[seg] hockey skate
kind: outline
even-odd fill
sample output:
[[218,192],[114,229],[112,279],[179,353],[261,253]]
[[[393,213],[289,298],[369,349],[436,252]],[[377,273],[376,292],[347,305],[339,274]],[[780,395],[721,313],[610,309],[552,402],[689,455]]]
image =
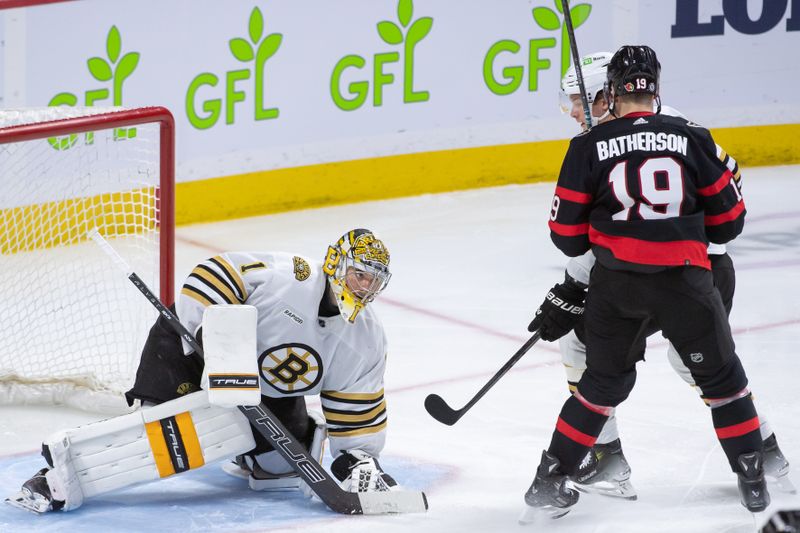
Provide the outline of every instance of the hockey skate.
[[738,480],[738,486],[743,506],[753,513],[764,511],[770,503],[770,498],[764,476],[763,457],[761,453],[756,451],[742,454],[737,459],[737,464],[740,470],[737,472]]
[[581,492],[597,494],[630,500],[636,500],[638,496],[630,481],[631,469],[622,451],[620,439],[604,444],[596,444],[589,452],[572,479],[575,488]]
[[[299,489],[308,497],[313,493],[297,472],[291,469],[278,452],[274,451],[259,454],[247,453],[236,456],[233,460],[222,465],[223,471],[232,476],[248,480],[249,488],[256,491],[277,491]],[[308,415],[313,429],[304,444],[312,455],[317,461],[322,462],[324,451],[324,444],[327,437],[327,428],[324,417],[321,413],[309,410]]]
[[53,499],[46,477],[48,468],[44,468],[39,471],[30,479],[23,484],[21,490],[7,498],[5,502],[12,506],[16,507],[39,514],[47,512],[60,510],[63,506],[64,502]]
[[793,483],[789,477],[790,465],[781,451],[779,447],[774,433],[764,440],[763,456],[764,460],[764,474],[769,480],[774,482],[780,491],[787,493],[796,494],[797,490]]
[[564,516],[579,499],[579,494],[568,486],[569,478],[559,470],[560,464],[557,458],[544,451],[541,461],[532,484],[524,496],[526,507],[519,519],[519,524],[527,524],[532,523],[543,517],[554,519]]
[[302,479],[296,472],[292,471],[286,473],[274,474],[263,469],[250,455],[243,454],[237,456],[230,462],[222,465],[223,471],[232,476],[248,480],[248,484],[251,490],[262,491],[273,491],[290,490],[300,488]]

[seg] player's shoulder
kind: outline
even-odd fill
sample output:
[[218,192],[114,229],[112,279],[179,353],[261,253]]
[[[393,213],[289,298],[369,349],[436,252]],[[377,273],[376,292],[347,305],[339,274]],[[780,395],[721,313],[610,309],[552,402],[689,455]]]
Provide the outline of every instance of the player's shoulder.
[[374,348],[369,351],[373,357],[381,358],[385,355],[386,335],[385,330],[382,322],[374,306],[370,304],[366,306],[359,314],[355,323],[349,326],[355,326],[354,331],[359,338],[358,342],[361,346]]
[[655,116],[661,127],[686,136],[693,139],[698,142],[706,143],[712,140],[711,132],[704,126],[689,119],[681,114],[676,115],[663,113],[663,108],[661,113]]
[[592,130],[586,130],[582,131],[570,139],[569,147],[571,151],[576,150],[580,150],[584,148],[588,143],[589,145],[591,135],[590,134]]
[[685,119],[687,118],[682,112],[675,108],[671,106],[666,105],[662,105],[659,114],[663,116],[668,116],[677,117]]
[[372,305],[367,305],[361,313],[359,317],[368,333],[377,337],[385,337],[385,332],[383,324],[374,306]]
[[686,129],[696,134],[704,135],[708,133],[708,129],[702,125],[691,120],[673,108],[668,108],[665,106],[662,110],[662,112],[656,115],[662,124],[671,125],[679,128]]
[[238,252],[227,252],[221,255],[230,265],[236,276],[244,280],[248,285],[287,284],[302,283],[313,284],[313,278],[320,274],[321,268],[318,263],[298,254],[279,251],[258,251]]

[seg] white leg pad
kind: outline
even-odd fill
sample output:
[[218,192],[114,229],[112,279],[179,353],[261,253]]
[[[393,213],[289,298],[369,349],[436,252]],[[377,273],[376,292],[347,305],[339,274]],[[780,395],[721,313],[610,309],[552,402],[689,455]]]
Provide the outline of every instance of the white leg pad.
[[[209,405],[206,391],[200,391],[181,398],[125,415],[60,432],[49,437],[44,443],[50,449],[54,469],[46,474],[52,490],[64,492],[66,507],[76,508],[83,497],[88,498],[120,488],[169,476],[250,450],[255,446],[249,422],[240,411]],[[61,493],[55,498],[63,499]]]
[[81,506],[83,502],[83,492],[77,474],[70,458],[70,443],[66,437],[49,445],[50,456],[53,462],[53,468],[46,472],[45,476],[53,499],[66,502],[62,510],[67,511],[75,509]]

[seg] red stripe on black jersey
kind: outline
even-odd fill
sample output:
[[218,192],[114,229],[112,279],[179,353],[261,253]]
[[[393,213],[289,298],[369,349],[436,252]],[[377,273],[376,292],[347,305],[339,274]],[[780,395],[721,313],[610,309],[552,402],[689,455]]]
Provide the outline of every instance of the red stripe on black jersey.
[[706,215],[704,218],[704,222],[706,226],[714,226],[735,220],[740,217],[745,210],[745,206],[743,201],[741,201],[728,211],[727,212],[715,215]]
[[575,203],[584,204],[590,204],[592,200],[592,195],[587,193],[578,192],[561,186],[557,186],[555,193],[560,199],[570,201]]
[[559,235],[567,237],[585,235],[589,233],[589,224],[587,223],[570,225],[558,223],[551,220],[548,224],[551,231]]
[[732,173],[726,169],[720,178],[712,184],[708,186],[701,188],[696,189],[698,195],[707,197],[717,194],[725,188],[730,182],[733,177]]
[[613,236],[598,231],[593,227],[589,227],[589,239],[591,243],[601,246],[610,250],[616,259],[634,264],[661,266],[699,266],[710,270],[711,266],[707,251],[707,245],[702,242],[691,240],[669,241],[664,242],[650,241],[631,237]]

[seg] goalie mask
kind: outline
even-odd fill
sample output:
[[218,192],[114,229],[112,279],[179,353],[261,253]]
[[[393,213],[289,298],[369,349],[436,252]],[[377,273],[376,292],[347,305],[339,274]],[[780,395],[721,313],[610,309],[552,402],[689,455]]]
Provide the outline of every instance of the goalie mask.
[[341,314],[349,323],[353,323],[358,313],[386,287],[391,276],[389,269],[389,253],[383,242],[367,229],[354,229],[343,236],[333,245],[329,246],[323,267],[323,271],[327,276]]

